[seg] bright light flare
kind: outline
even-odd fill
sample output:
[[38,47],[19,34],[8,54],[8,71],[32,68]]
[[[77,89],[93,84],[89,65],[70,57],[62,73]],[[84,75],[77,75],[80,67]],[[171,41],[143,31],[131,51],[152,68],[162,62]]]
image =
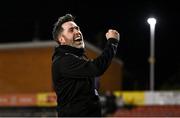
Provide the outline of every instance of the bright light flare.
[[156,19],[154,18],[148,18],[147,22],[151,25],[155,25],[156,23]]

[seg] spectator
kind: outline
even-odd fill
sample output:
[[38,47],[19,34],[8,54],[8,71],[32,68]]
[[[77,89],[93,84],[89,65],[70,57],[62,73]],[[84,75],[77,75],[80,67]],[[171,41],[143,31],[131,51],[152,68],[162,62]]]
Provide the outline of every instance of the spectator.
[[117,110],[116,97],[112,92],[108,90],[107,92],[106,90],[105,97],[106,98],[105,107],[106,110],[105,115],[107,116],[111,115]]

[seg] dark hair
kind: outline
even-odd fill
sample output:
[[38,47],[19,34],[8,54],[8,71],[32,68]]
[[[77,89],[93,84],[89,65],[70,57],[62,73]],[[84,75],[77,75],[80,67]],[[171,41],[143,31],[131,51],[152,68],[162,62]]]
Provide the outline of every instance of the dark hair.
[[66,15],[59,17],[57,22],[55,22],[52,33],[53,37],[53,39],[59,43],[60,43],[58,40],[58,35],[63,31],[62,24],[69,21],[74,21],[75,17],[70,14],[66,14]]

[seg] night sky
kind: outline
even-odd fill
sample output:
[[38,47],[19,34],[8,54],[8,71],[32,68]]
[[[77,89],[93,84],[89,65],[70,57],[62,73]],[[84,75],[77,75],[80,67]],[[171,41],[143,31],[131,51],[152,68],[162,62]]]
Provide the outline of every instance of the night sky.
[[179,51],[180,29],[180,14],[179,12],[180,8],[178,2],[169,1],[152,1],[148,0],[142,1],[114,0],[97,2],[92,0],[77,0],[69,1],[71,0],[47,1],[31,1],[32,2],[24,1],[5,1],[0,4],[0,12],[1,16],[0,21],[0,42],[3,43],[32,41],[34,37],[38,37],[41,40],[52,40],[52,36],[51,33],[53,25],[59,16],[65,15],[66,13],[70,13],[76,17],[76,21],[84,35],[85,39],[102,49],[106,40],[104,35],[109,28],[114,28],[120,32],[121,38],[118,49],[117,58],[121,59],[124,64],[124,69],[123,90],[149,90],[149,65],[148,60],[149,54],[150,30],[149,25],[146,20],[153,15],[157,20],[155,36],[155,56],[156,60],[155,75],[155,88],[160,91],[163,87],[168,85],[170,89],[180,83],[180,55]]

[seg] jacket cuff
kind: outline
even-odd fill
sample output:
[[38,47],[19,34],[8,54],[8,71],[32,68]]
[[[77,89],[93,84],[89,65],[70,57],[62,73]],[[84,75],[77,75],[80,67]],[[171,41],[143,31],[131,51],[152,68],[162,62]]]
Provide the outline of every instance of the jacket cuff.
[[113,38],[109,38],[108,41],[110,43],[112,43],[118,45],[118,41],[119,42],[117,39]]

